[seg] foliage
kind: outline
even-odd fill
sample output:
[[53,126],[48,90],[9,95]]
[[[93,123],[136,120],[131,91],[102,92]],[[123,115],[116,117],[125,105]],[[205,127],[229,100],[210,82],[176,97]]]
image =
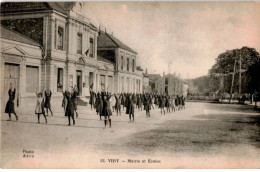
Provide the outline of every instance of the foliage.
[[29,19],[25,19],[7,20],[3,20],[2,19],[1,24],[10,29],[18,32],[34,40],[40,44],[41,45],[43,45],[43,18],[31,18]]
[[260,71],[259,61],[260,63],[260,57],[258,52],[254,48],[244,47],[240,49],[227,50],[226,52],[220,54],[216,59],[215,63],[209,71],[208,75],[193,79],[192,81],[194,86],[198,87],[198,89],[201,95],[206,95],[211,92],[230,93],[233,71],[234,73],[234,64],[236,60],[234,80],[233,89],[233,93],[239,93],[239,61],[241,56],[241,93],[254,93],[255,91],[260,92],[260,80],[259,75]]

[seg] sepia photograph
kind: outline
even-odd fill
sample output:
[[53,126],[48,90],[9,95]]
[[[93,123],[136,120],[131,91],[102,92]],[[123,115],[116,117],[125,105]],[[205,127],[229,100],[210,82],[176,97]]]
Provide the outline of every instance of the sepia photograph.
[[1,114],[0,131],[0,168],[5,169],[260,169],[260,11],[260,1],[254,1],[134,1],[0,1],[0,91],[1,101],[0,110]]

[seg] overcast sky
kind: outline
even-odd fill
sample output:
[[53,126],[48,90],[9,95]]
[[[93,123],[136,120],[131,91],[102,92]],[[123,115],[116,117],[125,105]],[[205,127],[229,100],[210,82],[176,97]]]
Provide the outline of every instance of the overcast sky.
[[148,68],[148,73],[159,73],[168,72],[168,64],[171,64],[172,72],[180,73],[182,78],[192,78],[205,75],[214,63],[217,56],[221,53],[231,49],[240,48],[244,46],[254,47],[259,53],[260,49],[260,2],[163,2],[86,2],[86,14],[97,27],[101,24],[111,33],[133,49],[138,52],[137,64],[144,68]]

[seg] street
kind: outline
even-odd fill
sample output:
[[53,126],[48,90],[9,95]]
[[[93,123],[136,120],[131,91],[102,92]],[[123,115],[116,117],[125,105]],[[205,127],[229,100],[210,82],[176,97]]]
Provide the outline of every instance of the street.
[[159,109],[151,110],[151,118],[145,118],[145,111],[141,111],[135,110],[135,122],[128,123],[128,115],[122,112],[122,116],[116,116],[116,112],[113,113],[112,120],[112,128],[104,128],[104,121],[100,121],[94,110],[90,110],[90,106],[78,106],[79,118],[76,119],[76,126],[67,126],[68,122],[61,108],[54,109],[54,116],[48,116],[48,124],[45,124],[43,116],[41,116],[41,124],[36,124],[38,117],[34,114],[19,114],[19,120],[15,121],[13,116],[11,122],[7,121],[9,115],[5,114],[1,114],[1,168],[260,168],[260,111],[251,106],[241,105],[218,104],[187,102],[185,110],[178,111],[173,113],[162,115]]

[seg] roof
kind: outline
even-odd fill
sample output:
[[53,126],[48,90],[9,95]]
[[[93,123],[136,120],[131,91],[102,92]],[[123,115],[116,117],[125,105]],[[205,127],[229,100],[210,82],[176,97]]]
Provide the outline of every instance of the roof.
[[101,61],[115,65],[114,64],[114,63],[108,59],[106,59],[106,58],[99,55],[97,55],[97,60],[100,61]]
[[155,81],[161,78],[160,74],[148,74],[149,78],[151,81]]
[[0,31],[0,37],[6,39],[15,41],[20,42],[27,44],[36,46],[40,46],[40,44],[33,40],[28,37],[25,36],[15,31],[8,29],[5,27],[1,25],[0,26],[1,30]]
[[[14,12],[29,11],[33,11],[37,10],[38,11],[42,11],[51,9],[51,5],[48,4],[50,3],[40,2],[4,2],[2,3],[1,4],[1,13],[10,12]],[[52,4],[51,2],[50,4]]]
[[143,73],[144,78],[145,77],[149,77],[149,75],[145,73]]
[[138,53],[129,47],[124,43],[112,35],[107,33],[100,33],[99,37],[98,35],[97,46],[99,48],[121,48],[123,49],[131,52],[136,54]]
[[[18,12],[32,12],[39,11],[54,10],[61,13],[65,15],[67,15],[67,10],[71,10],[73,6],[77,2],[2,2],[1,5],[0,10],[1,8],[1,13]],[[93,29],[98,30],[96,26],[94,24],[90,23],[90,25]]]

